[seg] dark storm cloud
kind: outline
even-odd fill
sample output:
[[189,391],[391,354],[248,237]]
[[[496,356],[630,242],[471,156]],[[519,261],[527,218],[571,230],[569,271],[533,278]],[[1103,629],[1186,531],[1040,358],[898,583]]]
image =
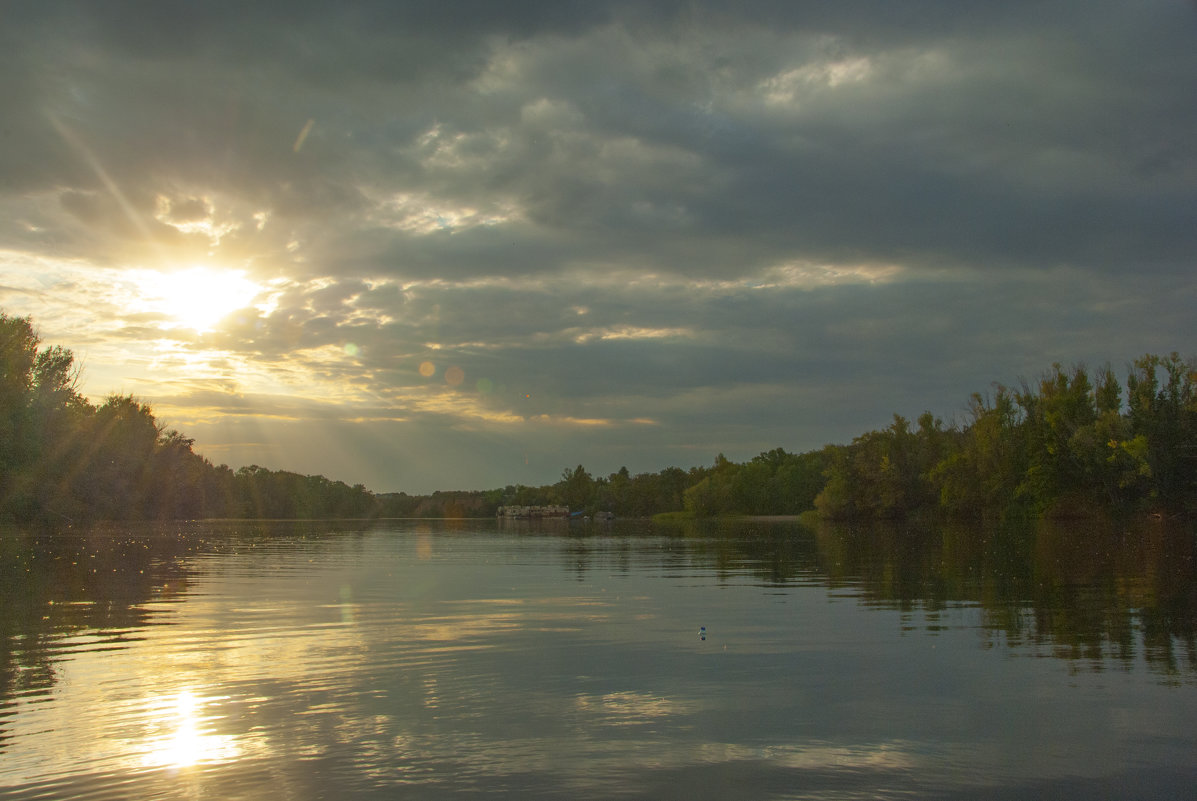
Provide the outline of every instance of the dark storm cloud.
[[[919,255],[970,264],[1062,262],[1119,267],[1132,258],[1174,267],[1194,245],[1184,202],[1190,200],[1195,146],[1178,132],[1196,121],[1190,100],[1197,88],[1197,56],[1180,38],[1193,13],[1160,3],[1133,14],[1113,5],[1003,4],[1000,10],[939,4],[847,10],[760,2],[731,15],[695,3],[636,13],[627,5],[391,4],[295,5],[284,18],[239,4],[87,4],[25,28],[25,74],[39,76],[17,119],[44,117],[47,106],[95,146],[131,197],[146,204],[164,179],[199,181],[249,199],[298,226],[342,217],[349,232],[366,205],[362,187],[430,192],[443,203],[486,204],[501,195],[522,206],[537,229],[522,237],[534,250],[544,250],[549,233],[567,234],[574,252],[655,258],[660,268],[717,273],[734,270],[729,251],[742,251],[741,265],[776,259],[796,250],[825,257]],[[391,231],[366,254],[379,268],[425,274],[432,268],[486,273],[496,242],[483,238],[472,253],[466,237],[432,239]],[[733,97],[812,62],[871,58],[869,79],[834,91],[795,77],[803,96],[788,108],[741,107]],[[465,165],[438,170],[416,143],[435,127]],[[519,61],[511,83],[477,87],[504,47]],[[911,80],[925,54],[937,54],[942,74]],[[309,118],[316,122],[299,158],[289,147]],[[37,69],[30,60],[61,58],[54,70]],[[61,153],[40,163],[71,166]]]

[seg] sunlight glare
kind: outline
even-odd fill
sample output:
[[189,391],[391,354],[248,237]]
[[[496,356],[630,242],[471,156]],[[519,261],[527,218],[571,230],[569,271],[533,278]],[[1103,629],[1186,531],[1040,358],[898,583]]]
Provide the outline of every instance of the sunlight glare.
[[239,752],[232,736],[203,733],[202,729],[203,717],[199,714],[203,705],[190,690],[184,689],[175,696],[157,699],[153,706],[161,716],[157,723],[164,730],[162,734],[152,739],[142,760],[146,767],[167,767],[182,768],[205,762],[224,761],[236,758]]
[[211,330],[231,312],[248,306],[264,289],[246,277],[244,271],[195,266],[178,272],[157,274],[147,279],[143,289],[157,310],[171,317],[181,326],[191,328],[201,333]]

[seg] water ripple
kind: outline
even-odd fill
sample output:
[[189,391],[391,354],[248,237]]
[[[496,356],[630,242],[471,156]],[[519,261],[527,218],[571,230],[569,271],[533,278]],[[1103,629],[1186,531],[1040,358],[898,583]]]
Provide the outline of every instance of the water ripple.
[[[1193,745],[1193,695],[1130,671],[1116,677],[1055,671],[1055,661],[1008,659],[1012,646],[994,645],[978,603],[937,602],[934,608],[891,608],[854,580],[760,581],[761,566],[743,558],[704,561],[710,542],[595,540],[381,530],[333,537],[306,535],[267,541],[176,538],[145,548],[133,541],[122,586],[91,585],[88,596],[28,597],[0,634],[0,796],[17,799],[396,797],[445,798],[471,792],[518,797],[946,797],[994,787],[1095,777],[1141,763],[1188,765]],[[101,552],[91,542],[56,559],[64,569]],[[1072,743],[1067,750],[1043,748],[1057,741]],[[1028,720],[1031,707],[1051,713]]]

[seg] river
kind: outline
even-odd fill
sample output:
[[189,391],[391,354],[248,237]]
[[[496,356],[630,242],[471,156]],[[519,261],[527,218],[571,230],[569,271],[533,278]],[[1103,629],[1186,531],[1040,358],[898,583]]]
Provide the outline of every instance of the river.
[[411,520],[367,523],[226,522],[116,526],[58,532],[0,531],[0,797],[7,799],[337,799],[486,797],[687,799],[1188,798],[1197,784],[1197,600],[1191,532],[1144,524],[1132,530],[1039,525],[993,530],[974,526],[842,528],[749,520],[655,526],[642,520],[599,523]]

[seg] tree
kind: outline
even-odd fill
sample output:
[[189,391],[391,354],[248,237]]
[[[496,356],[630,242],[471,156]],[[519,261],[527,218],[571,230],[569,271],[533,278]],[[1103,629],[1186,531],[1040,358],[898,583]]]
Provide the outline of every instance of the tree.
[[1152,499],[1167,508],[1174,509],[1194,505],[1194,460],[1197,455],[1197,376],[1192,365],[1181,360],[1177,353],[1165,357],[1147,355],[1137,360],[1127,380],[1129,432],[1132,438],[1140,436],[1145,440],[1145,461],[1150,474]]
[[684,509],[700,517],[707,517],[725,513],[731,510],[731,483],[726,475],[713,474],[703,478],[697,483],[686,489],[683,494],[683,501]]
[[998,385],[992,400],[976,392],[970,397],[969,408],[972,421],[959,436],[957,444],[931,471],[930,478],[938,494],[940,505],[953,515],[971,517],[1006,508],[1014,498],[1026,471],[1025,462],[1026,450],[1021,443],[1021,414],[1012,394],[1007,388]]
[[136,519],[146,517],[149,507],[154,463],[153,458],[160,431],[150,407],[131,396],[114,394],[109,396],[90,419],[87,434],[88,446],[80,456],[80,463],[84,466],[79,479],[81,500],[94,515],[106,519]]
[[575,469],[564,468],[562,478],[556,486],[561,501],[572,510],[580,510],[589,508],[592,504],[595,489],[594,480],[580,463]]
[[826,467],[823,451],[812,451],[804,454],[786,454],[785,458],[778,466],[770,482],[769,494],[773,502],[772,512],[778,514],[798,514],[815,508],[815,499],[823,487],[825,482],[823,473]]
[[33,384],[33,368],[37,354],[38,339],[28,318],[16,318],[0,313],[0,475],[9,480],[13,479],[12,471],[21,467],[29,460],[28,418],[29,394]]

